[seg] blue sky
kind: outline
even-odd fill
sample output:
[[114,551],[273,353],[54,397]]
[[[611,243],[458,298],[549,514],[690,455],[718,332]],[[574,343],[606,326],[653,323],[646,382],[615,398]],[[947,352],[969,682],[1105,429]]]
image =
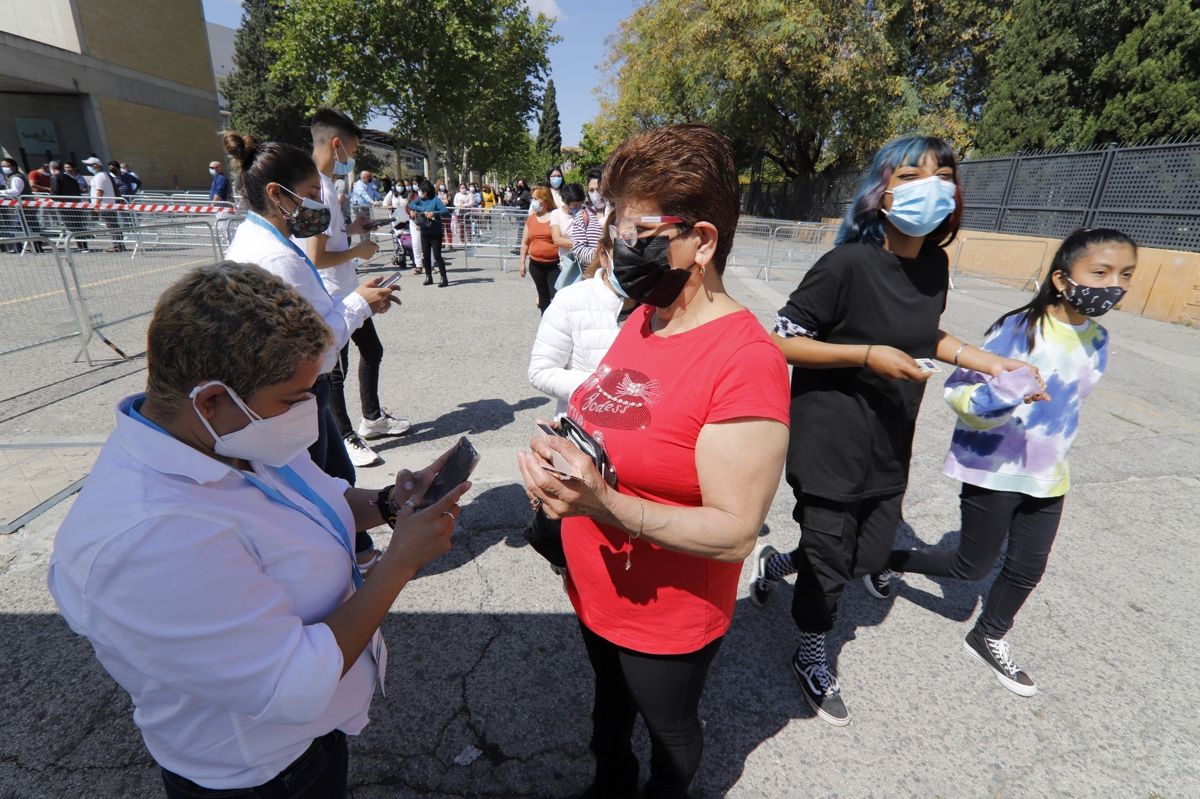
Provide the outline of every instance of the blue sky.
[[[633,0],[527,0],[531,8],[555,19],[554,32],[563,39],[550,49],[551,75],[555,82],[563,141],[567,145],[578,145],[582,124],[592,119],[599,108],[593,90],[602,80],[598,68],[605,55],[604,40],[616,31],[619,21],[629,15],[640,2]],[[234,28],[239,27],[241,16],[241,0],[203,0],[204,12],[207,20]]]

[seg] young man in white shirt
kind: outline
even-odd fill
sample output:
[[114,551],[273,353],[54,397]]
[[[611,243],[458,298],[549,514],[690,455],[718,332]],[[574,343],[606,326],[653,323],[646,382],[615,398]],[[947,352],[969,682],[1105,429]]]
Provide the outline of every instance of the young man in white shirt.
[[[90,197],[97,202],[112,203],[120,196],[115,180],[99,158],[93,156],[81,161],[92,175],[90,182]],[[111,210],[100,210],[100,216],[105,226],[111,230],[119,231],[121,224],[118,212]],[[104,252],[125,252],[122,233],[118,232],[113,234],[113,244]]]
[[[371,318],[350,336],[360,353],[358,376],[362,418],[356,428],[351,424],[344,397],[344,382],[349,360],[349,345],[342,349],[338,362],[331,373],[331,407],[352,462],[357,468],[383,462],[364,440],[406,433],[411,426],[408,420],[392,416],[381,406],[378,394],[379,374],[383,348]],[[321,273],[322,279],[331,296],[338,297],[355,291],[358,285],[354,259],[370,259],[378,252],[378,246],[369,239],[350,248],[350,236],[365,233],[365,218],[358,218],[348,225],[340,210],[335,210],[328,229],[322,234],[303,240],[309,258]],[[352,167],[350,162],[359,147],[361,131],[353,121],[338,111],[322,107],[313,116],[310,125],[313,142],[313,159],[320,173],[321,201],[333,209],[340,209],[333,176],[348,176]]]

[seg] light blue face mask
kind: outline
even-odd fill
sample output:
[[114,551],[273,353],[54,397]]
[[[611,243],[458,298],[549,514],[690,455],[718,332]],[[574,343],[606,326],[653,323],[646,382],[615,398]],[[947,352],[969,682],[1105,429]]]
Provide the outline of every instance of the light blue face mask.
[[632,299],[617,280],[614,272],[611,268],[607,270],[607,276],[609,284],[616,293],[619,296],[625,299]]
[[896,229],[907,236],[924,237],[937,228],[956,208],[956,183],[936,176],[901,184],[887,192],[893,195],[892,209],[883,211]]
[[563,178],[560,176],[552,176],[549,181],[551,186],[555,188],[560,188],[563,183]]
[[[335,154],[335,158],[333,166],[333,174],[339,176],[344,176],[350,174],[353,168],[353,162],[346,154],[344,150],[339,143],[336,148]],[[341,155],[346,157],[345,162],[338,158],[339,151]]]

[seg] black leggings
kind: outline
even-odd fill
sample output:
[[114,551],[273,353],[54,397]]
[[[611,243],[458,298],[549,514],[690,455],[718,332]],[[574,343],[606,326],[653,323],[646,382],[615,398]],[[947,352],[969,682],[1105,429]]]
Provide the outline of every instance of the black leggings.
[[435,233],[430,232],[432,228],[422,230],[421,242],[424,270],[427,281],[432,281],[432,266],[435,261],[440,274],[441,282],[446,284],[447,280],[445,263],[442,255],[443,237],[440,229]]
[[989,573],[1007,535],[1008,548],[1002,569],[988,593],[976,626],[987,638],[1002,639],[1013,625],[1016,614],[1038,584],[1045,570],[1060,521],[1064,503],[1064,497],[1038,498],[1021,493],[996,491],[964,483],[960,496],[962,527],[959,549],[951,551],[925,549],[892,552],[888,565],[892,570],[967,580],[980,580]]
[[[359,329],[352,333],[351,338],[359,352],[358,375],[360,405],[363,417],[370,420],[379,419],[381,408],[378,391],[380,368],[384,350],[372,320],[368,318]],[[342,438],[355,431],[349,417],[344,394],[344,384],[349,362],[349,343],[341,351],[338,362],[330,373],[331,392],[330,407]]]
[[699,766],[703,748],[703,731],[698,715],[699,704],[709,669],[723,639],[719,638],[697,651],[682,655],[651,655],[619,647],[589,630],[581,623],[583,639],[596,678],[591,747],[597,758],[596,785],[604,796],[633,796],[636,790],[638,766],[631,747],[631,734],[639,711],[647,725],[652,743],[651,774],[645,789],[645,799],[686,798],[688,788]]
[[544,262],[529,258],[529,269],[537,291],[539,312],[544,313],[549,306],[556,292],[554,285],[560,273],[560,265],[558,261],[550,262]]
[[889,496],[868,498],[852,502],[842,502],[801,494],[793,514],[802,527],[799,547],[790,554],[798,574],[792,604],[792,614],[799,630],[810,633],[827,633],[836,623],[838,603],[845,585],[856,577],[882,570],[891,550],[900,516],[903,492]]

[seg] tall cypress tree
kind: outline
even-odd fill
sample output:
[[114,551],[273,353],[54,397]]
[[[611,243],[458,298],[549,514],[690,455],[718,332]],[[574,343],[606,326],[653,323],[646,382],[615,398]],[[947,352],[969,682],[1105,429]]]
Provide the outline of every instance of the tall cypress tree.
[[276,0],[243,0],[243,15],[241,27],[235,36],[234,69],[221,83],[221,91],[229,101],[230,127],[244,133],[249,133],[262,140],[281,141],[305,147],[310,141],[305,103],[290,81],[272,80],[270,70],[274,57],[266,43],[271,30],[279,22],[279,12]]
[[543,100],[543,105],[536,144],[538,151],[552,157],[556,160],[561,152],[562,140],[559,115],[556,100],[556,93],[553,80],[547,82]]

